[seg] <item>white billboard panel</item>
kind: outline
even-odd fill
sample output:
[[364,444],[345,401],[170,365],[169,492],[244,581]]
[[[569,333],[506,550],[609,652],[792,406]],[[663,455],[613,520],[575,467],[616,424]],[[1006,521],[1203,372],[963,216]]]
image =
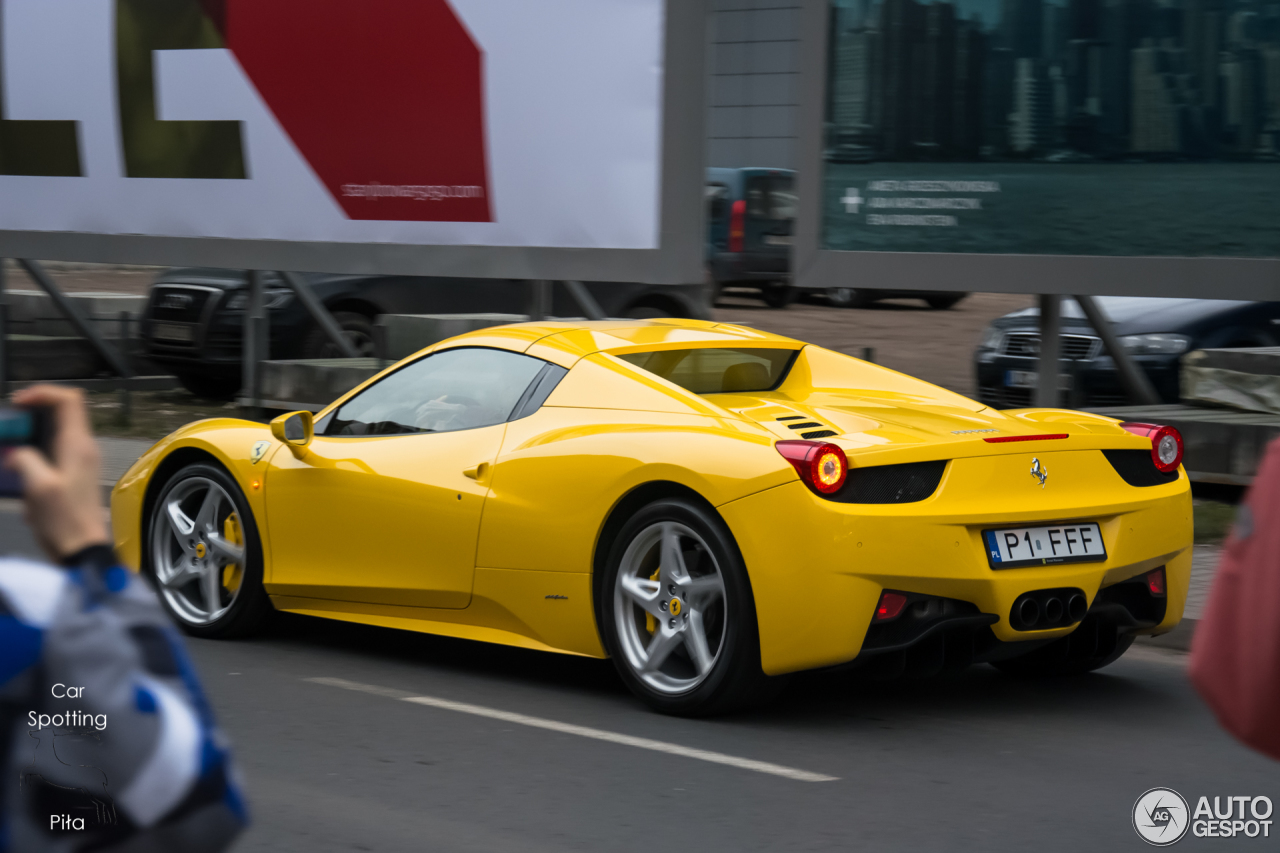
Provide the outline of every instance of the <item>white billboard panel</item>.
[[[670,152],[670,14],[663,0],[3,0],[3,119],[0,123],[0,232],[299,243],[329,245],[320,255],[334,259],[333,245],[394,247],[394,253],[367,252],[337,266],[366,269],[394,255],[398,271],[431,271],[432,263],[408,247],[483,247],[658,252],[683,244],[685,269],[696,266],[696,238],[663,241],[664,218],[686,199],[684,218],[697,221],[699,163],[685,164],[688,192],[663,200]],[[479,257],[477,270],[450,269],[461,274],[515,274],[499,253]],[[135,257],[162,242],[94,242]],[[559,277],[552,268],[539,275],[527,252],[515,266],[537,277]],[[700,107],[700,76],[688,95],[678,98]],[[700,158],[701,126],[696,121],[683,132],[695,135]],[[0,248],[11,255],[22,243],[3,239]],[[687,67],[700,68],[700,56],[688,55]]]

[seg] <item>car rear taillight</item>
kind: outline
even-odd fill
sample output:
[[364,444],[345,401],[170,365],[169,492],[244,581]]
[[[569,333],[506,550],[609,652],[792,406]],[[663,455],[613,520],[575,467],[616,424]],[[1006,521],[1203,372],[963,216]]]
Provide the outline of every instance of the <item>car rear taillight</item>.
[[1167,586],[1165,569],[1162,567],[1148,573],[1145,577],[1146,584],[1151,595],[1157,597],[1164,597],[1166,594]]
[[902,612],[908,600],[907,596],[901,593],[885,591],[880,598],[872,621],[879,622],[890,621],[897,618]]
[[1134,434],[1150,438],[1152,458],[1157,469],[1165,473],[1176,471],[1182,462],[1184,445],[1180,432],[1175,427],[1133,422],[1119,424],[1125,430]]
[[844,484],[848,473],[848,462],[843,450],[834,444],[816,441],[784,440],[776,443],[777,451],[794,466],[803,481],[813,490],[823,495],[830,495],[839,491]]
[[729,225],[728,251],[736,253],[744,252],[745,245],[745,224],[746,204],[745,200],[739,199],[732,204]]

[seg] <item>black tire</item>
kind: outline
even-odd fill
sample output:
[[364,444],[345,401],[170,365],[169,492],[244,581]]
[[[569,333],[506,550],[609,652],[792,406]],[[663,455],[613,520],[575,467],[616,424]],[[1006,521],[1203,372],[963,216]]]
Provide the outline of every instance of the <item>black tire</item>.
[[929,297],[925,299],[928,306],[934,310],[946,310],[953,307],[965,298],[969,294],[954,294],[956,295],[937,296]]
[[778,309],[785,309],[794,301],[796,293],[795,288],[787,283],[771,283],[761,288],[761,298],[769,308]]
[[630,319],[649,319],[668,318],[672,316],[671,312],[653,306],[645,305],[631,307],[626,311],[625,316]]
[[1134,641],[1134,635],[1120,633],[1113,627],[1086,620],[1071,634],[1040,647],[1027,654],[995,662],[991,664],[1005,674],[1021,677],[1054,677],[1079,675],[1100,669],[1116,661],[1130,648]]
[[867,307],[875,301],[865,290],[845,287],[827,287],[825,292],[828,303],[831,307],[848,308],[860,308]]
[[[260,535],[253,515],[241,489],[223,468],[214,464],[196,463],[180,469],[166,483],[149,507],[142,532],[142,551],[143,571],[156,589],[162,606],[185,632],[197,637],[226,639],[251,635],[263,627],[274,610],[263,586],[263,554]],[[240,525],[240,533],[243,539],[244,561],[237,589],[224,613],[214,620],[203,624],[194,623],[171,599],[162,585],[157,572],[155,545],[158,514],[175,492],[196,481],[210,481],[218,485],[230,500]],[[219,577],[225,577],[225,569],[218,569]],[[226,513],[219,522],[225,521]]]
[[[647,505],[627,521],[612,544],[596,593],[596,610],[605,645],[621,677],[634,694],[657,712],[686,716],[705,716],[729,712],[768,700],[781,685],[783,679],[766,677],[761,669],[757,623],[750,582],[740,552],[724,522],[710,510],[688,499],[668,498]],[[715,560],[713,564],[706,563],[706,555],[684,550],[683,556],[694,567],[710,565],[718,568],[723,584],[723,605],[714,631],[720,635],[711,667],[692,688],[683,691],[659,690],[643,680],[627,651],[621,631],[630,629],[618,623],[618,576],[632,543],[650,535],[655,526],[671,522],[695,533]],[[664,660],[680,666],[679,653],[684,652],[684,666],[693,667],[688,645],[681,645]],[[715,616],[713,606],[701,609],[700,623],[710,626]],[[693,606],[684,604],[686,624]],[[662,608],[667,615],[674,613],[674,605]],[[659,580],[658,595],[663,595]]]
[[[333,311],[332,316],[362,358],[375,356],[374,337],[374,322],[372,317],[361,313],[350,311]],[[320,327],[316,326],[308,331],[303,343],[302,357],[307,359],[340,358],[345,357],[343,353]]]
[[176,376],[183,387],[195,396],[216,401],[226,401],[234,398],[243,381],[237,369],[215,373],[192,371],[177,372]]

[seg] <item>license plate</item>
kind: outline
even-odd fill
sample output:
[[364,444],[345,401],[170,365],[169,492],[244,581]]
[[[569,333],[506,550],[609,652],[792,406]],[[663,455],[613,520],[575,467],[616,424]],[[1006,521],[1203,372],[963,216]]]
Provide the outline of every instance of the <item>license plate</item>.
[[152,335],[153,339],[189,343],[194,342],[194,326],[181,324],[155,323],[152,329]]
[[[1038,386],[1038,372],[1034,371],[1014,370],[1007,370],[1005,377],[1005,387],[1030,389]],[[1073,377],[1069,374],[1059,374],[1059,391],[1071,391]]]
[[781,246],[792,246],[792,236],[768,235],[764,235],[764,242],[766,245]]
[[1001,569],[1077,562],[1104,561],[1108,559],[1098,523],[1086,522],[1045,526],[984,530],[983,535],[990,567],[994,569]]

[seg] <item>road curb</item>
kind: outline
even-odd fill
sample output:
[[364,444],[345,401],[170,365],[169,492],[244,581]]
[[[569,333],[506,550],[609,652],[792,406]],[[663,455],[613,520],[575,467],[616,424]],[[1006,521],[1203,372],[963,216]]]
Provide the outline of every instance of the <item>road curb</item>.
[[1175,628],[1167,633],[1157,636],[1140,636],[1136,638],[1137,642],[1147,645],[1187,652],[1190,651],[1192,639],[1198,625],[1199,619],[1183,619]]

